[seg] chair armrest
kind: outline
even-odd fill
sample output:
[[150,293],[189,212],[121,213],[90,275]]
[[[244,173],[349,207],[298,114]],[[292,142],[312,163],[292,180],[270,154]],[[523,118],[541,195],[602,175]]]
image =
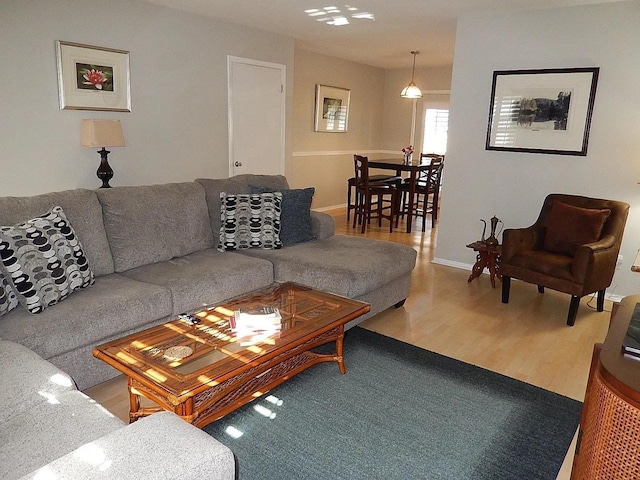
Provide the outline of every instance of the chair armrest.
[[574,256],[571,268],[574,278],[585,280],[587,276],[592,277],[596,276],[605,277],[611,275],[615,268],[618,250],[616,247],[616,238],[612,235],[607,235],[598,241],[580,246]]
[[508,262],[513,256],[522,251],[534,249],[539,242],[540,236],[540,231],[532,225],[531,227],[516,229],[505,229],[502,236],[503,241],[502,246],[501,258],[502,262]]
[[317,240],[328,238],[334,235],[335,231],[335,224],[334,220],[332,216],[322,212],[312,211],[311,212],[311,217],[312,231],[314,236]]

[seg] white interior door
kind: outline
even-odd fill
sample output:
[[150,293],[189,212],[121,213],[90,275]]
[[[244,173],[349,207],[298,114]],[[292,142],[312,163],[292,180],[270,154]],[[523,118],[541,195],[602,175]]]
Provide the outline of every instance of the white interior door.
[[258,174],[284,174],[285,150],[285,94],[284,90],[286,66],[282,65],[229,56],[228,61],[229,122],[229,141],[230,175],[247,173]]

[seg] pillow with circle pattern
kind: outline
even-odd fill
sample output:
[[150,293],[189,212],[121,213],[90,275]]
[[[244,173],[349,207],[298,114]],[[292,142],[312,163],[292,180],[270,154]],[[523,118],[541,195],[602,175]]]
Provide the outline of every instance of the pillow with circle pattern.
[[221,223],[218,247],[219,251],[231,251],[251,248],[278,249],[283,246],[279,236],[280,232],[280,221],[282,198],[282,194],[278,192],[258,194],[234,194],[221,192]]
[[0,317],[4,315],[19,305],[18,300],[14,292],[7,279],[0,268]]
[[85,288],[94,283],[95,277],[89,265],[82,246],[73,229],[60,206],[54,206],[47,213],[17,225],[0,227],[0,268],[4,273],[19,301],[31,313],[36,314],[41,312],[46,308],[63,300],[74,291]]

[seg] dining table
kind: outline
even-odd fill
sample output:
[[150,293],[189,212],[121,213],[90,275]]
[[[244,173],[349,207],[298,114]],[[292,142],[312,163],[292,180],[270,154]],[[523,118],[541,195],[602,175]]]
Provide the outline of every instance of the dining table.
[[[369,168],[389,170],[396,171],[395,176],[402,176],[403,171],[409,173],[408,181],[409,189],[409,205],[413,205],[416,191],[417,182],[421,172],[427,171],[430,167],[430,161],[421,162],[420,159],[414,160],[407,162],[402,158],[387,159],[369,160]],[[409,207],[407,214],[407,219],[406,232],[411,234],[413,219],[414,209]]]

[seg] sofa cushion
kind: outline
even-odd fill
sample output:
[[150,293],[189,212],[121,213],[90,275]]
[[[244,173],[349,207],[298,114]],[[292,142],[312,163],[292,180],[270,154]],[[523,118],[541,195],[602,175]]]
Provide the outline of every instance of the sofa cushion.
[[95,277],[89,266],[82,245],[60,206],[55,206],[46,213],[17,225],[0,227],[0,265],[20,302],[31,313],[38,314],[49,306],[60,302],[73,292],[87,287],[93,284]]
[[273,265],[268,261],[244,256],[231,252],[220,252],[214,249],[209,249],[165,262],[136,268],[122,274],[128,277],[143,282],[153,283],[165,287],[171,291],[174,315],[195,310],[205,305],[222,301],[256,289],[267,287],[273,283]]
[[218,250],[223,251],[231,251],[252,248],[277,249],[283,247],[279,236],[280,230],[280,219],[282,203],[282,194],[278,192],[260,194],[241,194],[221,193],[221,223]]
[[[316,188],[310,187],[303,189],[292,189],[280,190],[282,197],[281,225],[280,238],[284,246],[312,240],[315,238],[313,232],[311,218],[311,204]],[[250,185],[251,193],[261,193],[274,192],[272,188]]]
[[97,195],[103,207],[105,226],[114,260],[116,273],[143,265],[164,261],[214,246],[204,189],[199,183],[190,182],[160,185],[125,187],[118,187],[98,190]]
[[275,282],[291,281],[351,298],[355,298],[381,287],[395,279],[410,272],[414,268],[417,254],[413,248],[401,244],[384,241],[340,235],[335,235],[327,239],[295,244],[279,250],[243,250],[241,254],[270,260],[274,266]]
[[0,269],[0,317],[1,317],[19,305],[18,300],[4,273]]
[[202,185],[205,190],[206,199],[210,218],[211,227],[214,237],[218,240],[221,226],[221,193],[232,193],[236,194],[245,193],[250,193],[248,184],[244,184],[238,181],[231,179],[202,179],[196,179],[196,182]]
[[0,225],[13,225],[42,214],[54,206],[61,206],[82,244],[90,266],[96,276],[113,273],[114,269],[113,261],[103,222],[102,208],[94,191],[83,189],[77,189],[26,197],[0,197]]
[[[46,465],[50,462],[102,436],[124,427],[124,423],[94,401],[79,391],[74,390],[58,394],[18,415],[3,422],[0,434],[0,479],[18,478]],[[44,476],[40,478],[51,478]]]
[[251,185],[263,187],[270,189],[272,191],[279,191],[290,188],[286,177],[282,175],[269,175],[247,174],[241,174],[230,177],[235,181],[247,185]]
[[591,209],[578,207],[555,201],[552,205],[548,220],[544,243],[545,250],[556,253],[573,256],[581,245],[596,242],[600,239],[604,225],[612,210],[607,209]]
[[18,415],[35,405],[46,402],[66,391],[75,390],[74,382],[68,375],[40,357],[36,353],[24,346],[14,342],[0,340],[0,387],[0,391],[4,393],[0,394],[0,422],[5,422],[8,418]]
[[510,259],[510,267],[514,267],[531,272],[537,272],[543,275],[573,282],[572,263],[573,258],[564,254],[559,254],[537,250],[524,250],[519,252]]
[[79,479],[153,479],[174,480],[191,479],[232,480],[236,478],[236,467],[233,452],[227,447],[203,431],[189,424],[173,413],[169,412],[159,412],[139,420],[132,424],[99,438],[56,460],[25,478],[40,479],[74,480]]
[[23,344],[45,359],[71,351],[86,345],[94,345],[106,338],[165,317],[171,314],[171,292],[166,288],[156,285],[136,281],[116,274],[97,277],[94,285],[80,293],[70,296],[64,301],[38,315],[31,315],[23,308],[14,309],[0,320],[0,337]]

